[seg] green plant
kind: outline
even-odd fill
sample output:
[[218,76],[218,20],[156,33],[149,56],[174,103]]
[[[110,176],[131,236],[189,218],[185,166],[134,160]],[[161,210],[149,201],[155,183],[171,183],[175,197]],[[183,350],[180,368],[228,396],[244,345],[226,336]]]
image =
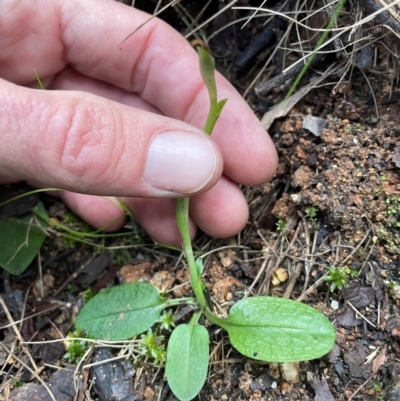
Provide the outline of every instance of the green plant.
[[33,213],[29,213],[22,216],[7,218],[0,218],[0,267],[15,275],[21,274],[31,263],[38,253],[45,239],[46,235],[44,228],[44,220],[36,217],[35,212],[40,212],[47,217],[43,204],[39,202],[37,206],[32,209]]
[[396,254],[400,254],[400,235],[398,231],[398,230],[387,229],[387,227],[378,226],[376,230],[376,233],[379,239],[379,240],[383,241],[385,247],[388,251],[393,253]]
[[150,328],[146,334],[142,334],[139,346],[142,354],[154,359],[156,363],[160,363],[164,362],[166,358],[165,341],[165,336],[161,335],[157,332],[153,332]]
[[94,296],[94,293],[92,289],[92,288],[89,287],[89,288],[85,290],[85,291],[81,293],[82,298],[86,304],[91,298],[95,297]]
[[[160,330],[157,325],[173,327],[172,316],[169,311],[161,315],[162,311],[170,307],[183,304],[197,304],[197,310],[192,316],[188,324],[180,324],[172,330],[167,346],[165,371],[169,386],[178,399],[184,401],[193,399],[200,391],[206,379],[208,367],[209,351],[209,335],[200,318],[204,316],[209,321],[227,330],[232,345],[245,356],[256,359],[273,362],[299,361],[317,358],[325,354],[332,348],[335,338],[335,331],[327,318],[316,310],[304,304],[286,299],[262,296],[242,299],[232,307],[227,318],[221,318],[213,313],[207,301],[201,279],[203,267],[201,258],[195,259],[189,233],[189,198],[176,199],[176,218],[183,242],[183,247],[188,265],[191,285],[196,298],[176,299],[164,299],[153,286],[145,282],[128,283],[102,291],[88,302],[79,313],[75,323],[76,328],[85,331],[89,336],[109,340],[125,340],[141,334],[143,350],[152,356],[157,355],[158,346],[165,341],[158,341]],[[206,50],[199,48],[200,70],[210,96],[210,111],[204,129],[210,135],[226,101],[217,101],[217,93],[214,75],[214,60]]]
[[365,127],[358,123],[354,123],[356,124],[349,124],[344,128],[344,132],[347,134],[351,133],[355,131],[361,131],[365,129]]
[[317,215],[317,214],[319,210],[316,206],[313,205],[305,209],[306,215],[310,220],[314,221],[316,219]]
[[376,401],[384,401],[385,397],[382,385],[379,383],[378,383],[374,385],[373,388],[376,394]]
[[325,279],[323,280],[331,282],[330,289],[333,292],[336,288],[340,290],[344,287],[346,287],[349,279],[357,276],[357,271],[348,267],[349,266],[345,266],[338,268],[333,266],[329,266],[328,269],[329,274],[323,278]]
[[175,327],[175,322],[172,314],[172,310],[167,310],[169,311],[165,311],[161,316],[159,320],[161,330],[170,331]]
[[[38,202],[29,212],[21,216],[4,218],[0,217],[0,267],[15,275],[21,274],[28,267],[39,252],[46,237],[57,232],[56,238],[60,238],[60,242],[63,247],[69,248],[74,246],[77,242],[86,244],[94,247],[100,252],[104,251],[106,239],[109,238],[123,237],[128,238],[130,244],[136,244],[143,243],[144,239],[137,235],[133,235],[129,232],[115,233],[109,234],[101,232],[107,225],[95,231],[89,226],[71,213],[67,213],[63,215],[60,222],[57,218],[49,217],[42,203]],[[18,200],[23,197],[46,191],[56,191],[56,188],[46,188],[29,191],[0,203],[0,207],[4,206]],[[120,263],[129,258],[123,250],[115,250],[114,254],[118,255]],[[121,205],[121,201],[117,204]]]
[[387,225],[390,227],[394,227],[399,228],[400,226],[400,196],[388,196],[385,201],[386,205],[386,214],[388,217],[387,221]]
[[312,228],[315,229],[317,225],[317,215],[319,211],[318,207],[314,206],[316,205],[311,205],[305,209],[306,216],[309,220],[311,223]]
[[18,388],[23,386],[25,384],[19,379],[16,378],[12,379],[12,387],[14,388]]
[[277,229],[276,227],[276,229],[279,233],[283,233],[286,229],[286,222],[281,219],[280,218],[276,224]]
[[90,345],[86,340],[82,340],[83,334],[80,330],[77,330],[68,334],[65,342],[67,347],[67,351],[64,355],[64,359],[65,359],[70,363],[76,363],[80,361],[90,347]]

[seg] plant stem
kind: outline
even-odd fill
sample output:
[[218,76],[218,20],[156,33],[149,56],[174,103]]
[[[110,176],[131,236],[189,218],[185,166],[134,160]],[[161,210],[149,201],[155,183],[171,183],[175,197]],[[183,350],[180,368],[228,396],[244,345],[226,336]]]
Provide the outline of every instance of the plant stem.
[[224,322],[226,320],[219,317],[212,313],[210,309],[207,306],[203,311],[204,314],[209,321],[222,327],[224,327]]
[[189,323],[189,325],[193,327],[194,326],[198,324],[198,321],[201,315],[202,315],[202,311],[197,311],[199,312],[194,313]]
[[165,307],[169,307],[183,305],[197,305],[198,303],[196,299],[192,297],[184,297],[186,298],[172,299],[168,299],[164,301],[164,305]]
[[195,260],[194,258],[189,229],[189,200],[191,199],[187,198],[182,198],[176,199],[175,203],[176,211],[176,217],[177,223],[180,233],[182,237],[183,245],[184,252],[185,252],[189,269],[190,279],[191,284],[197,301],[202,308],[206,306],[206,301],[202,287]]
[[[175,200],[176,214],[176,220],[183,242],[183,248],[186,255],[188,264],[191,284],[197,301],[202,309],[207,309],[207,304],[202,285],[199,272],[194,258],[189,229],[189,204],[190,200],[187,198],[180,198]],[[203,130],[210,136],[222,110],[227,100],[217,101],[217,93],[214,70],[215,66],[214,59],[208,51],[200,47],[198,50],[200,65],[200,71],[204,82],[209,93],[210,103],[208,116]]]

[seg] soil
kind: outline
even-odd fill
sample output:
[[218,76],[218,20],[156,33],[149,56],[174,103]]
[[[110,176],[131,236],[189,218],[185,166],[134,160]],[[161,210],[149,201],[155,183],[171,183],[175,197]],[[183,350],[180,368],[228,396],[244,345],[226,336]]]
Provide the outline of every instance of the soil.
[[[300,300],[320,310],[333,322],[338,338],[331,353],[317,360],[288,364],[274,364],[246,359],[230,346],[225,333],[212,326],[207,326],[211,336],[210,374],[198,399],[215,400],[309,400],[320,401],[343,400],[400,400],[400,316],[400,174],[400,90],[397,83],[398,59],[389,51],[398,45],[395,35],[382,36],[382,25],[371,22],[358,31],[360,38],[368,36],[375,60],[361,63],[360,51],[352,65],[345,53],[340,51],[317,60],[300,84],[302,88],[334,64],[338,67],[326,80],[303,96],[284,117],[276,118],[268,130],[279,152],[280,162],[275,178],[264,186],[243,189],[250,205],[250,221],[240,236],[225,241],[199,236],[194,244],[205,253],[214,250],[206,259],[204,279],[213,306],[223,314],[247,291],[260,295],[270,295]],[[125,236],[103,240],[92,246],[56,234],[47,240],[41,251],[42,275],[38,277],[36,264],[15,278],[3,272],[1,292],[10,315],[0,312],[2,349],[0,354],[3,376],[1,387],[4,400],[51,400],[43,382],[50,386],[57,400],[174,400],[158,365],[144,355],[104,366],[105,371],[82,370],[82,365],[91,362],[88,354],[82,363],[65,359],[64,342],[49,342],[66,336],[73,328],[74,319],[83,302],[82,293],[90,287],[94,293],[108,286],[128,281],[148,281],[177,297],[189,295],[188,276],[179,253],[155,246],[135,223],[121,231]],[[283,101],[289,87],[285,81],[268,92],[257,95],[257,85],[280,75],[284,67],[295,62],[299,54],[278,50],[269,68],[251,89],[247,91],[289,25],[282,17],[275,17],[269,39],[264,17],[254,19],[241,30],[234,24],[208,42],[216,57],[218,67],[244,95],[260,118]],[[55,200],[43,194],[41,198],[53,219],[82,231],[89,229]],[[250,14],[244,10],[228,10],[204,27],[208,36],[231,21]],[[182,21],[183,9],[175,6],[160,15],[183,33],[187,28]],[[334,288],[327,278],[332,267],[344,270],[347,278],[342,288]],[[198,21],[205,21],[225,5],[212,0]],[[186,1],[182,3],[188,13],[198,15],[207,2]],[[349,25],[359,3],[347,6],[339,26]],[[310,26],[325,27],[328,17],[322,11],[309,20]],[[110,386],[105,389],[92,385],[92,378],[100,374],[109,378]],[[264,47],[252,54],[255,38],[264,38]],[[152,12],[154,3],[137,1],[136,5]],[[309,115],[317,119],[317,129],[311,128],[305,120]],[[127,349],[104,351],[105,355],[128,354]],[[16,333],[9,324],[25,317]],[[240,1],[240,5],[260,6],[261,1]],[[286,43],[296,43],[296,33],[293,29]],[[45,341],[41,344],[22,345],[22,338],[26,341]],[[282,3],[268,2],[268,8],[280,7]],[[122,376],[125,387],[113,386]],[[180,319],[187,319],[189,311],[182,310]],[[93,357],[96,361],[104,355],[97,353]],[[315,10],[322,6],[316,1]]]

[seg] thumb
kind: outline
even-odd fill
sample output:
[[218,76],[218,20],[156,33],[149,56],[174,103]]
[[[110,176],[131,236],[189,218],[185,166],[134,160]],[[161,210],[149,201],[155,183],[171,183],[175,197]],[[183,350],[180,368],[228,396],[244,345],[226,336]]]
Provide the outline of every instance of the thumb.
[[0,176],[6,176],[13,180],[31,180],[50,186],[88,194],[121,196],[162,197],[186,195],[209,189],[216,183],[222,172],[222,157],[216,144],[202,131],[186,123],[126,106],[88,93],[69,91],[49,91],[35,90],[17,86],[0,79],[0,130],[2,141],[0,149]]

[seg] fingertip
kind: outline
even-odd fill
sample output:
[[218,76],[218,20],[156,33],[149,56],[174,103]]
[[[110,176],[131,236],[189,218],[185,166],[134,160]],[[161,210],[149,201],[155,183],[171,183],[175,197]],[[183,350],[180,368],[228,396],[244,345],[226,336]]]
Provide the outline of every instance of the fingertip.
[[249,185],[260,185],[271,180],[274,176],[276,172],[278,165],[278,154],[276,148],[269,135],[264,131],[267,137],[265,143],[266,141],[265,148],[266,146],[265,155],[265,176],[259,180]]
[[157,190],[168,191],[177,194],[182,194],[189,195],[206,190],[215,184],[221,175],[223,166],[222,156],[218,147],[211,138],[201,131],[177,131],[171,130],[160,133],[152,139],[149,147],[144,169],[143,180],[152,188]]

